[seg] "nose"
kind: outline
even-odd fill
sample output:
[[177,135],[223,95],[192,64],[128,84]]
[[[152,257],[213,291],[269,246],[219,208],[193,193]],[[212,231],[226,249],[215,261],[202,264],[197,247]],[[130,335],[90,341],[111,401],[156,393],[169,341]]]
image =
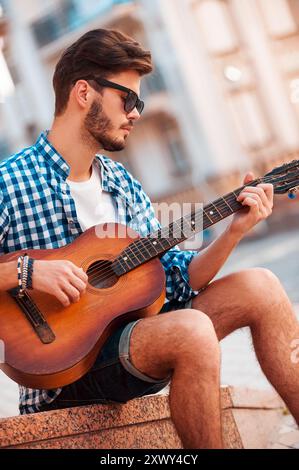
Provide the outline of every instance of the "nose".
[[136,121],[137,120],[140,118],[140,115],[136,108],[136,106],[131,112],[127,114],[127,119]]

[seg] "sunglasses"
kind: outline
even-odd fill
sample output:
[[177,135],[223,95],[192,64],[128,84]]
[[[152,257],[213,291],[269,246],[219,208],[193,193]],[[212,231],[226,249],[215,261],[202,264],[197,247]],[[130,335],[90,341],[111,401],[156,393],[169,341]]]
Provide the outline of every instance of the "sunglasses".
[[105,79],[93,77],[86,77],[85,80],[93,80],[101,86],[116,89],[127,93],[124,104],[124,108],[127,113],[131,113],[135,107],[140,115],[144,108],[144,103],[133,90],[110,81]]

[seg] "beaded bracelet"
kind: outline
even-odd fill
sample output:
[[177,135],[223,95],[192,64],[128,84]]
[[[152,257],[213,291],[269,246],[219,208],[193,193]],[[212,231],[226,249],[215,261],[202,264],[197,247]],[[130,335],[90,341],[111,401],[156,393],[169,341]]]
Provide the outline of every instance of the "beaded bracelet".
[[33,267],[34,259],[30,258],[26,253],[24,256],[20,256],[18,259],[17,269],[18,279],[18,285],[19,289],[18,294],[19,297],[23,297],[26,290],[29,289],[33,289],[32,283]]
[[19,289],[18,294],[19,297],[22,297],[24,294],[25,289],[23,289],[22,280],[22,270],[24,257],[22,256],[21,255],[18,259],[17,268],[18,281],[18,285]]
[[23,259],[22,272],[22,289],[25,291],[27,288],[28,270],[28,260],[29,258],[27,254],[25,254]]
[[22,289],[22,269],[23,261],[24,257],[23,256],[19,256],[18,259],[18,265],[17,269],[18,273],[18,278],[19,294],[18,292],[19,297],[21,297],[25,294],[24,293]]

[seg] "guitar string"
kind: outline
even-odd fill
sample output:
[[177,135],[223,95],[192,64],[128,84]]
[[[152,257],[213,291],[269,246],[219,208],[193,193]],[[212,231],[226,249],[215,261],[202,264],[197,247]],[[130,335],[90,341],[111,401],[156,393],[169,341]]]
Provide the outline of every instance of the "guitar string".
[[[179,237],[179,232],[176,237],[175,230],[180,230],[181,234],[181,228],[182,227],[178,226],[174,228],[174,237],[168,238],[159,238],[153,237],[152,240],[157,243],[156,247],[152,242],[147,239],[138,239],[139,244],[136,247],[136,241],[134,246],[135,252],[129,244],[122,253],[126,252],[127,255],[130,259],[130,254],[128,248],[140,264],[144,263],[150,259],[144,259],[145,250],[142,248],[145,247],[148,254],[149,252],[152,259],[157,256],[164,251],[168,251],[172,247],[194,234],[194,230],[188,237],[184,235]],[[120,263],[121,268],[130,270],[134,268],[134,266],[130,266],[129,262],[125,267],[123,262],[117,258],[112,262],[112,263],[108,261],[107,263],[103,262],[103,264],[98,264],[92,268],[94,276],[90,276],[92,281],[102,281],[117,274],[114,272],[106,276],[113,268],[113,263]],[[193,220],[197,221],[196,220],[201,218],[202,213],[196,214]],[[100,271],[98,277],[98,269],[106,267],[108,268],[103,271]],[[156,250],[151,254],[148,248],[149,248]],[[134,262],[131,255],[131,263]],[[172,242],[177,238],[175,244]],[[143,257],[143,259],[139,259],[138,256]],[[169,246],[162,246],[166,243]]]
[[[170,240],[163,236],[163,231],[169,231],[170,227],[173,232],[173,234],[178,227],[181,231],[181,223],[187,220],[185,216],[184,218],[174,222],[168,227],[163,227],[154,233],[159,233],[159,237],[154,237],[153,234],[145,239],[141,238],[130,244],[123,250],[123,252],[129,249],[139,263],[138,255],[143,255],[146,249],[149,254],[148,247],[154,248],[152,240],[158,239],[160,243],[166,240],[170,247],[162,247],[162,251],[170,249],[173,244],[174,236]],[[243,186],[228,194],[219,198],[206,206],[198,212],[193,214],[194,219],[205,215],[209,219],[212,225],[220,220],[213,221],[208,215],[207,211],[210,206],[216,208],[218,212],[227,207],[227,202],[236,203],[236,193],[240,193],[247,185],[243,185]],[[96,274],[92,281],[98,280],[96,281],[105,280],[117,274],[114,272],[105,277],[105,274],[111,273],[111,264],[118,262],[123,269],[125,267],[119,258],[120,254],[112,263],[109,261],[100,261],[95,263],[94,267],[90,270],[89,275],[92,276],[94,272]],[[250,182],[253,185],[270,182],[274,179],[278,180],[276,174],[268,177],[259,178]],[[105,265],[108,269],[99,272],[100,276],[97,278],[98,268],[104,268]],[[179,237],[176,243],[189,237],[183,237]],[[161,250],[155,254],[153,253],[152,257],[158,256],[161,252]],[[220,213],[221,219],[228,217],[230,214],[225,214],[222,218]],[[144,250],[142,251],[139,247],[140,244]],[[228,199],[232,197],[232,202]],[[128,266],[131,271],[132,267]],[[289,178],[293,175],[289,174]],[[231,215],[234,211],[232,209]]]
[[[138,255],[142,255],[146,252],[139,249],[140,244],[142,249],[143,248],[147,249],[147,245],[153,247],[152,241],[147,238],[145,239],[140,239],[128,245],[122,253],[130,248],[131,254],[134,255],[138,262],[145,262],[148,260],[139,260]],[[237,201],[233,197],[232,201],[228,200],[239,191],[239,193],[247,186],[245,185],[232,192],[227,195],[222,197],[210,204],[207,204],[206,208],[193,215],[193,216],[197,217],[203,214],[209,219],[212,224],[213,224],[219,221],[214,221],[207,215],[206,211],[208,207],[217,204],[217,202],[225,199],[233,204]],[[100,271],[100,277],[111,271],[111,262],[108,261],[98,262],[98,264],[90,271],[97,271],[99,267],[103,268],[105,264],[109,264],[109,268],[105,271]],[[173,238],[169,239],[163,237],[162,239],[158,238],[159,241],[165,240],[170,243],[169,247],[162,247],[162,251],[170,248],[173,244]],[[273,177],[267,177],[269,178],[258,179],[250,183],[253,184],[271,181]],[[171,224],[174,229],[179,228],[181,231],[181,226],[177,225],[184,219],[180,219]],[[160,229],[154,233],[159,233],[161,237],[163,230],[169,230],[169,227],[165,227]],[[216,206],[220,209],[224,208],[228,205],[226,201],[223,204]],[[118,262],[123,269],[124,267],[120,260],[117,257],[112,263]],[[178,242],[187,238],[188,237],[178,237]],[[156,253],[153,253],[153,257],[160,254],[161,250]],[[227,214],[220,218],[225,218],[231,214]],[[153,241],[158,237],[150,237]],[[173,227],[175,223],[178,227]],[[131,271],[132,266],[128,266]],[[117,273],[113,272],[112,276]],[[139,242],[137,247],[136,242]],[[134,253],[133,248],[136,248]],[[93,281],[97,278],[95,277]],[[111,275],[107,276],[110,277]],[[102,278],[105,279],[105,277]],[[97,279],[100,280],[100,278]]]
[[[231,215],[234,211],[228,203],[236,203],[236,193],[239,193],[247,186],[245,185],[232,192],[214,201],[193,215],[196,218],[203,215],[209,219],[212,224],[216,223],[220,220],[213,221],[213,219],[208,216],[207,211],[209,206],[215,206],[213,207],[220,210],[228,207],[232,210]],[[169,239],[165,238],[166,237],[159,238],[151,236],[144,239],[140,238],[126,247],[123,252],[129,249],[139,263],[142,262],[146,262],[146,260],[139,260],[138,255],[142,255],[146,252],[140,249],[136,244],[141,245],[141,248],[153,247],[152,241],[148,239],[150,238],[153,240],[158,239],[161,244],[161,240],[166,240],[170,245],[168,249],[173,245],[173,239],[177,237]],[[98,268],[109,267],[104,271],[100,271],[100,277],[95,276],[92,280],[93,282],[107,279],[117,274],[114,272],[107,277],[104,275],[110,271],[113,263],[118,262],[123,267],[124,267],[117,257],[111,264],[111,261],[101,261],[97,262],[90,272],[89,275],[94,272],[98,273]],[[186,217],[173,222],[169,227],[163,227],[156,232],[161,236],[163,231],[169,231],[171,225],[174,230],[178,229],[181,230],[181,222],[185,222]],[[272,181],[272,177],[263,178],[260,178],[251,182],[251,185]],[[178,242],[187,238],[186,237],[178,237],[178,238]],[[157,254],[153,253],[153,257],[160,254],[160,250]],[[226,214],[221,219],[225,218],[231,214]],[[216,203],[224,201],[221,206]],[[167,248],[162,246],[162,250]],[[132,267],[128,266],[131,271]],[[174,226],[176,223],[177,227]],[[135,248],[135,253],[133,250]]]
[[[183,233],[181,230],[181,222],[186,222],[190,224],[187,219],[180,219],[172,223],[169,227],[165,227],[160,229],[154,233],[158,233],[158,236],[145,237],[141,238],[130,244],[124,249],[122,253],[126,252],[127,255],[136,258],[139,264],[141,260],[137,256],[148,254],[152,256],[158,255],[161,250],[155,253],[151,253],[148,248],[154,249],[153,242],[159,243],[161,248],[161,243],[165,242],[169,244],[170,242],[170,246],[162,246],[162,250],[165,249],[169,249],[172,244],[173,246],[173,239],[177,238],[179,242],[182,238],[184,239],[189,237],[183,236],[185,237],[179,236],[179,233],[174,233],[179,230],[181,234]],[[103,261],[96,262],[91,270],[89,270],[89,274],[91,274],[101,267],[102,269],[104,265],[111,266],[111,261],[107,260]],[[209,219],[212,224],[217,222],[210,218],[205,211],[202,210],[197,213],[193,213],[193,220],[197,219],[203,215],[204,215]],[[174,236],[172,237],[169,236],[168,231],[173,232]],[[191,229],[192,233],[188,236],[190,236],[195,232]],[[221,216],[221,220],[222,219],[227,216]],[[116,258],[112,263],[116,261],[117,262]],[[166,236],[166,230],[168,236]],[[144,262],[147,260],[145,258]],[[120,264],[122,265],[119,259]]]
[[[144,255],[145,250],[140,250],[140,248],[145,248],[150,255],[152,254],[146,249],[153,246],[152,240],[156,238],[161,242],[161,237],[168,241],[169,237],[163,236],[163,231],[168,230],[167,231],[171,228],[175,230],[182,228],[180,222],[184,222],[188,221],[186,217],[176,221],[168,227],[161,228],[155,233],[159,233],[159,237],[155,236],[144,238],[140,238],[126,247],[122,253],[125,251],[130,250],[132,255],[137,259],[138,263],[141,261],[138,257],[139,254]],[[208,218],[212,224],[216,223],[220,220],[213,220],[213,218],[209,216],[208,211],[213,208],[220,214],[221,219],[225,218],[231,214],[226,214],[222,217],[219,210],[220,210],[229,206],[232,214],[234,211],[229,205],[228,202],[235,203],[235,197],[231,201],[228,197],[236,196],[236,192],[241,192],[246,186],[245,184],[244,186],[227,195],[222,197],[215,201],[209,204],[202,210],[198,213],[192,214],[197,217],[202,214]],[[95,264],[94,268],[90,272],[97,270],[98,267],[103,267],[103,263],[99,262],[99,264]],[[184,239],[189,237],[175,236],[179,240]],[[224,200],[224,204],[218,205],[216,206],[217,202]],[[252,184],[262,182],[258,179],[254,181],[253,180]],[[112,264],[108,260],[105,265]],[[162,249],[171,248],[169,247],[163,247],[162,245]],[[118,260],[118,261],[122,266],[121,260]],[[113,261],[117,263],[117,258]],[[263,180],[266,181],[266,178]],[[176,227],[173,225],[176,224]],[[132,249],[135,248],[135,251]],[[155,256],[155,253],[152,255]],[[227,199],[225,202],[225,198]],[[194,233],[194,231],[191,232]],[[151,238],[151,240],[148,239]],[[130,253],[127,254],[130,255]]]
[[[150,247],[153,248],[153,240],[157,239],[160,242],[169,238],[170,236],[166,237],[166,233],[162,233],[167,231],[169,231],[174,233],[178,228],[182,228],[177,225],[181,222],[188,221],[188,217],[191,217],[192,213],[190,213],[187,217],[175,221],[167,227],[162,227],[155,232],[159,234],[158,236],[154,236],[154,234],[148,237],[139,238],[127,246],[123,251],[130,250],[135,257],[140,262],[136,254],[144,254],[146,251],[138,249],[137,242],[141,247],[146,249]],[[198,213],[194,213],[193,216],[198,217],[204,215],[209,219],[212,224],[218,222],[209,217],[207,213],[207,209],[209,205],[207,205],[205,209],[200,210]],[[222,216],[219,211],[226,207],[226,205],[222,203],[216,207],[218,200],[213,202],[213,206],[217,211],[220,214],[221,220],[229,215]],[[89,272],[91,273],[97,270],[98,267],[103,267],[103,264],[110,265],[112,263],[108,260],[96,263],[95,262],[95,266]],[[182,237],[177,236],[172,238],[177,238],[181,239]],[[133,252],[133,248],[136,248],[136,252]],[[115,258],[114,262],[118,260]],[[152,254],[147,250],[150,255]],[[222,200],[219,198],[219,202]],[[177,227],[174,227],[176,223]]]

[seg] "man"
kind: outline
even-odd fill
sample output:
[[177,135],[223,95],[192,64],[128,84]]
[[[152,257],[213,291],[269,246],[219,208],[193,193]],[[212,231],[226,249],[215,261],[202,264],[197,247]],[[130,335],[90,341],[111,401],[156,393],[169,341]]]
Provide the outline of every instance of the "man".
[[[243,270],[210,283],[236,245],[253,226],[270,215],[273,203],[273,186],[268,184],[261,184],[256,187],[247,186],[237,199],[247,208],[234,216],[230,225],[218,239],[200,254],[173,248],[161,258],[166,275],[166,291],[168,303],[163,308],[163,314],[133,322],[118,329],[107,341],[90,372],[73,384],[56,390],[33,390],[20,387],[20,406],[21,414],[89,403],[124,402],[135,397],[157,392],[170,382],[170,406],[173,421],[185,448],[222,448],[220,413],[220,354],[219,341],[239,327],[250,326],[257,357],[266,376],[283,398],[295,418],[299,421],[299,390],[298,367],[290,362],[290,344],[299,334],[298,324],[289,301],[278,279],[266,269]],[[99,29],[87,33],[65,51],[57,64],[53,81],[56,98],[55,116],[51,131],[42,133],[35,144],[0,164],[0,242],[3,253],[22,249],[59,247],[71,242],[84,230],[108,219],[125,223],[144,236],[159,227],[149,200],[136,180],[118,163],[99,154],[99,150],[117,151],[124,148],[130,131],[140,117],[143,105],[139,98],[140,82],[143,75],[151,72],[151,55],[132,39],[118,32]],[[33,288],[56,296],[65,307],[81,298],[87,285],[87,278],[84,272],[73,264],[59,261],[38,261],[34,263]],[[4,264],[0,275],[0,289],[4,290],[17,285],[16,262]],[[97,210],[103,203],[107,209],[104,215]],[[243,184],[249,184],[253,176],[248,173]]]

